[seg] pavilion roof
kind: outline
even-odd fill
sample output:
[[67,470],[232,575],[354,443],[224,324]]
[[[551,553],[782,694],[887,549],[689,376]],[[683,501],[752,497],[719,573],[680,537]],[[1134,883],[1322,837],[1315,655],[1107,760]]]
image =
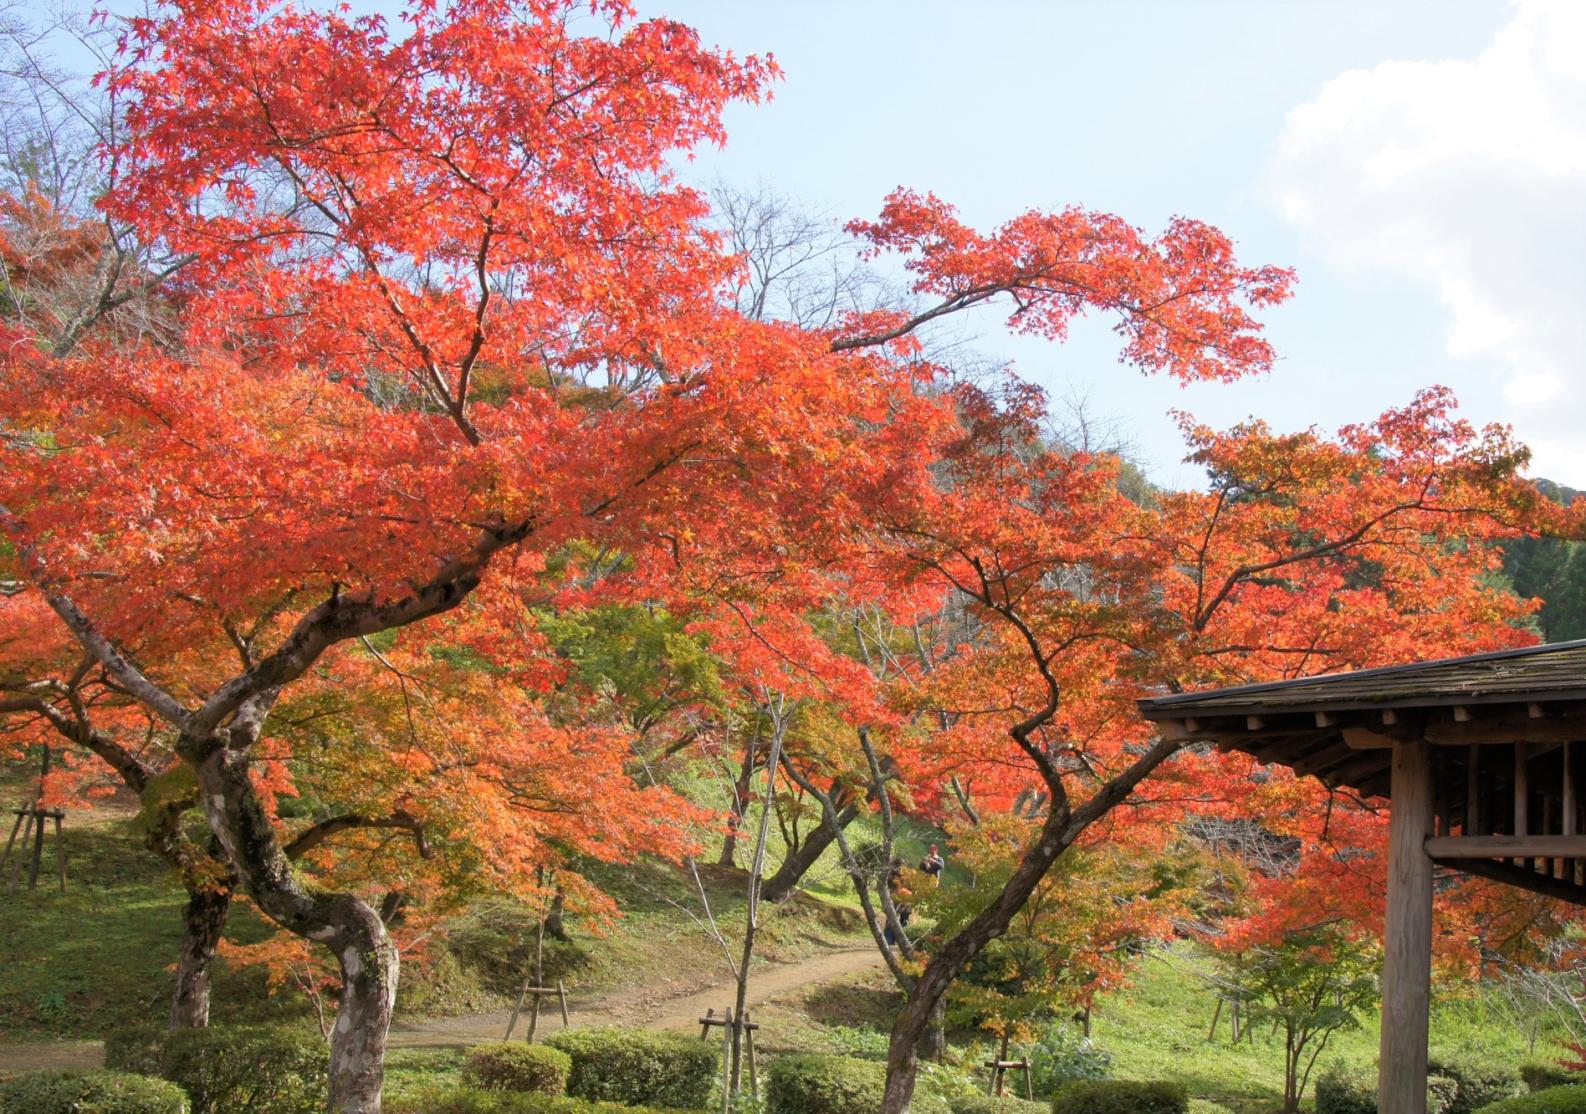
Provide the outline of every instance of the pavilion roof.
[[1374,746],[1412,730],[1441,745],[1529,741],[1556,743],[1566,739],[1586,740],[1586,639],[1439,660],[1149,698],[1138,702],[1144,718],[1158,723],[1164,734],[1250,753],[1265,763],[1277,763],[1368,795],[1387,796],[1391,750]]
[[1259,714],[1278,711],[1365,710],[1561,700],[1586,700],[1586,643],[1586,639],[1436,660],[1165,696],[1139,702],[1146,719],[1161,720],[1197,714]]

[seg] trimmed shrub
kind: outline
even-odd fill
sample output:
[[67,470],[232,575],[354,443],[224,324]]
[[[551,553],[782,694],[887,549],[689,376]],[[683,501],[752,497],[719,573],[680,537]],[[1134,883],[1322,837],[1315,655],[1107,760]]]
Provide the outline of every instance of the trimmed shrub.
[[[1377,1114],[1378,1107],[1377,1094],[1378,1078],[1376,1068],[1359,1065],[1347,1065],[1335,1061],[1327,1066],[1317,1078],[1314,1089],[1316,1114]],[[1458,1082],[1448,1077],[1430,1074],[1427,1086],[1427,1114],[1446,1114],[1458,1091]]]
[[1444,1109],[1443,1114],[1471,1114],[1478,1109],[1500,1100],[1524,1094],[1526,1089],[1517,1069],[1511,1063],[1488,1060],[1469,1052],[1434,1051],[1429,1057],[1428,1067],[1431,1074],[1455,1080],[1457,1089],[1452,1102]]
[[437,1086],[387,1098],[382,1105],[387,1114],[679,1114],[652,1107],[638,1107],[606,1102],[592,1102],[565,1096]]
[[[770,1064],[765,1092],[769,1114],[872,1114],[880,1108],[885,1089],[886,1064],[849,1057],[810,1054],[780,1055]],[[949,1114],[948,1102],[917,1087],[912,1107],[916,1114]]]
[[1548,1088],[1524,1095],[1503,1100],[1482,1107],[1474,1114],[1586,1114],[1586,1086],[1574,1085],[1566,1085]]
[[1055,1094],[1051,1107],[1053,1114],[1188,1114],[1189,1101],[1185,1087],[1179,1083],[1163,1081],[1136,1082],[1132,1081],[1077,1081],[1062,1086]]
[[1189,1102],[1189,1114],[1234,1114],[1231,1108],[1215,1101],[1198,1098],[1191,1098]]
[[1557,1063],[1549,1062],[1532,1062],[1521,1065],[1518,1072],[1529,1091],[1536,1092],[1550,1087],[1586,1084],[1586,1074],[1570,1070]]
[[245,1110],[253,1114],[318,1114],[325,1106],[328,1053],[324,1041],[316,1034],[286,1027],[264,1026],[163,1030],[140,1028],[114,1034],[106,1043],[106,1067],[158,1075],[181,1086],[191,1098],[193,1114],[223,1114]]
[[104,1043],[105,1062],[107,1067],[119,1071],[154,1076],[160,1075],[160,1050],[163,1039],[170,1030],[150,1025],[132,1025],[112,1031],[106,1035]]
[[1049,1107],[1046,1103],[1032,1101],[1007,1095],[1000,1097],[976,1095],[948,1099],[948,1103],[951,1114],[1048,1114]]
[[462,1069],[462,1078],[465,1085],[476,1088],[561,1095],[565,1093],[572,1065],[570,1055],[555,1048],[524,1043],[495,1043],[477,1046],[469,1051]]
[[165,1080],[119,1071],[99,1070],[95,1071],[45,1071],[26,1073],[0,1086],[0,1114],[190,1114],[188,1096],[177,1086]]
[[850,1057],[807,1054],[781,1056],[772,1061],[767,1074],[766,1098],[769,1114],[871,1114],[880,1107],[885,1087],[885,1064]]
[[701,1041],[685,1035],[615,1027],[560,1031],[546,1041],[547,1046],[568,1054],[572,1062],[566,1090],[570,1096],[587,1100],[693,1109],[706,1107],[720,1070],[720,1046],[714,1041]]

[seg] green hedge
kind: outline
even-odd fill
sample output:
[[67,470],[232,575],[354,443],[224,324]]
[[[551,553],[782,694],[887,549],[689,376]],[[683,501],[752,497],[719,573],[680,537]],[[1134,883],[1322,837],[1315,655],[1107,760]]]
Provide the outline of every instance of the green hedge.
[[1059,1087],[1052,1101],[1052,1114],[1188,1114],[1189,1102],[1185,1087],[1180,1083],[1161,1081],[1140,1082],[1128,1081],[1076,1081]]
[[191,1099],[193,1114],[225,1114],[245,1110],[253,1114],[319,1114],[326,1104],[328,1048],[316,1033],[286,1027],[262,1026],[164,1030],[142,1027],[112,1033],[106,1042],[106,1067],[162,1077],[181,1086]]
[[[1317,1078],[1314,1091],[1316,1114],[1378,1114],[1378,1074],[1376,1068],[1335,1062],[1328,1065]],[[1427,1089],[1427,1114],[1447,1114],[1458,1094],[1458,1082],[1451,1077],[1429,1074]]]
[[951,1098],[947,1100],[951,1114],[1048,1114],[1049,1107],[1047,1103],[1028,1100],[1007,1095],[1000,1097],[976,1095]]
[[1586,1074],[1568,1069],[1557,1063],[1551,1062],[1532,1062],[1521,1065],[1518,1072],[1530,1092],[1534,1092],[1557,1086],[1586,1084]]
[[190,1114],[189,1098],[179,1087],[165,1080],[125,1072],[101,1070],[97,1071],[45,1071],[26,1073],[0,1086],[0,1114]]
[[[885,1089],[886,1067],[884,1063],[852,1057],[810,1054],[781,1055],[770,1063],[765,1094],[769,1114],[873,1114],[880,1108]],[[950,1114],[946,1100],[917,1088],[912,1105],[913,1114]]]
[[714,1041],[702,1041],[687,1035],[614,1027],[559,1031],[545,1043],[569,1055],[572,1064],[566,1090],[570,1096],[589,1100],[690,1109],[706,1108],[721,1069],[719,1045]]
[[435,1086],[384,1099],[383,1108],[386,1114],[682,1114],[653,1107],[639,1107],[607,1102],[591,1102],[566,1096]]
[[560,1095],[565,1094],[572,1066],[571,1056],[555,1048],[524,1043],[495,1043],[476,1046],[468,1052],[462,1070],[462,1079],[466,1086],[475,1088]]
[[1483,1107],[1504,1099],[1524,1094],[1526,1089],[1517,1069],[1510,1063],[1493,1061],[1473,1052],[1454,1052],[1434,1050],[1429,1058],[1428,1066],[1430,1074],[1455,1080],[1456,1090],[1453,1101],[1444,1108],[1442,1114],[1470,1114]]
[[1565,1085],[1545,1089],[1529,1094],[1503,1100],[1480,1108],[1475,1114],[1586,1114],[1586,1086],[1576,1085]]

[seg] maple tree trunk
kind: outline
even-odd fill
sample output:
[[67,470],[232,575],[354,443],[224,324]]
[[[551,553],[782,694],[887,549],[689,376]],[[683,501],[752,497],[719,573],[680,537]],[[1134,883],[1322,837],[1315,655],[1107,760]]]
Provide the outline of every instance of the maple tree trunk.
[[394,1004],[399,968],[398,955],[376,910],[355,896],[311,890],[299,882],[250,779],[247,751],[216,744],[213,740],[184,740],[183,753],[196,756],[202,802],[211,828],[237,869],[240,881],[264,913],[290,932],[329,948],[338,961],[343,983],[338,1015],[330,1036],[329,1109],[334,1114],[380,1114],[386,1040]]
[[733,788],[733,798],[727,819],[727,831],[717,865],[729,868],[735,866],[738,837],[746,811],[753,775],[757,766],[758,736],[752,736],[746,747],[740,771]]
[[558,940],[565,941],[569,940],[564,921],[566,894],[562,889],[558,888],[554,895],[543,923],[544,932]]
[[907,1114],[912,1099],[919,1056],[935,1012],[944,1004],[946,991],[977,954],[1003,933],[1060,855],[1092,824],[1121,803],[1144,777],[1179,750],[1181,744],[1160,741],[1073,812],[1054,797],[1049,799],[1047,815],[1040,832],[1001,891],[993,901],[931,955],[914,984],[892,1030],[887,1061],[887,1077],[881,1114]]
[[937,1062],[941,1061],[947,1051],[945,1000],[939,1000],[930,1015],[928,1026],[922,1036],[917,1052],[917,1058]]
[[773,875],[763,882],[760,896],[764,900],[775,903],[782,901],[794,891],[807,873],[835,841],[838,833],[838,824],[845,828],[858,814],[858,809],[851,805],[838,815],[836,824],[823,812],[819,825],[811,831],[799,847],[789,852]]
[[184,913],[184,932],[177,965],[177,974],[169,1025],[173,1029],[207,1027],[209,1018],[211,971],[214,957],[230,908],[232,897],[230,888],[191,889]]

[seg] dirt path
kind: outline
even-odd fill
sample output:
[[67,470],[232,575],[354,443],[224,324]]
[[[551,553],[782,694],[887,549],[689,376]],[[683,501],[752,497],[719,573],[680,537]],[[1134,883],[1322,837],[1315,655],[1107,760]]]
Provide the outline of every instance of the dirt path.
[[[619,1024],[664,1030],[688,1030],[709,1009],[720,1011],[733,1003],[733,982],[719,969],[682,973],[657,983],[591,996],[572,995],[569,1000],[573,1027]],[[874,947],[828,952],[795,962],[763,965],[752,976],[748,1000],[751,1011],[772,1001],[882,965]],[[391,1026],[391,1047],[447,1047],[501,1040],[510,1012],[494,1011],[452,1018],[422,1021],[398,1021]],[[104,1063],[102,1041],[41,1041],[12,1042],[0,1040],[0,1079],[25,1071],[45,1069],[62,1070],[98,1067]],[[552,1033],[562,1027],[553,1003],[547,1002],[541,1017],[540,1034]],[[527,1015],[519,1020],[515,1036],[524,1037],[527,1025]]]
[[[733,1002],[734,988],[731,979],[718,969],[670,979],[661,984],[588,997],[570,996],[569,1004],[573,1028],[618,1024],[665,1030],[685,1030],[693,1027],[708,1008],[719,1013]],[[790,963],[763,966],[751,977],[748,1003],[751,1010],[781,997],[880,966],[882,961],[874,947],[826,953]],[[397,1022],[392,1027],[390,1044],[401,1047],[446,1046],[501,1040],[511,1013],[504,1010],[429,1021]],[[541,1016],[541,1033],[561,1028],[555,1005],[548,1000]],[[527,1023],[526,1016],[519,1021],[515,1036],[522,1037]]]

